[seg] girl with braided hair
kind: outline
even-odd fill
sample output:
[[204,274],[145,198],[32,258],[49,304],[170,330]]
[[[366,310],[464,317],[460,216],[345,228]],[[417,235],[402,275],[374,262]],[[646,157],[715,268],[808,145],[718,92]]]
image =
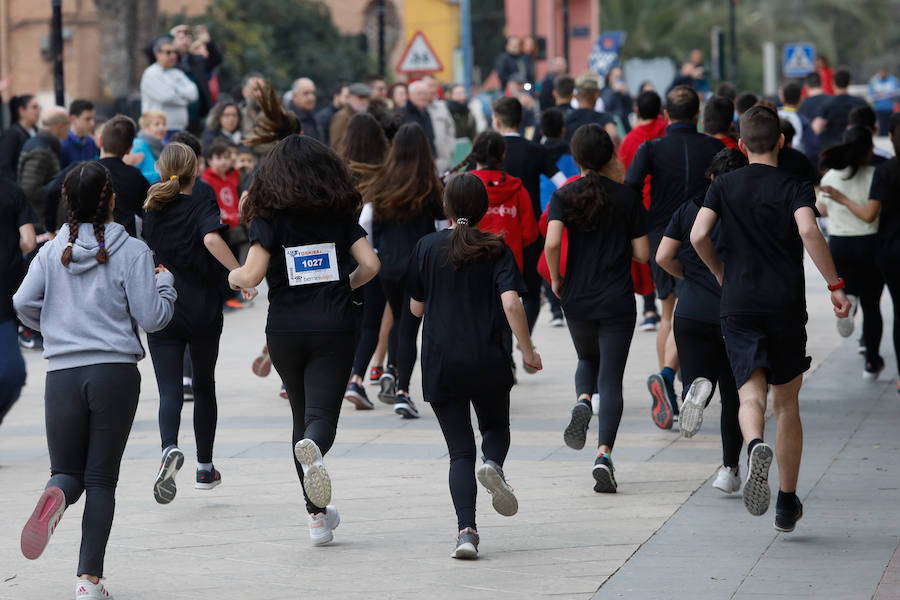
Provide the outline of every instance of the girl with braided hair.
[[[154,486],[154,497],[159,504],[168,504],[176,495],[175,476],[184,463],[184,455],[178,447],[178,436],[184,399],[183,362],[185,347],[189,349],[193,371],[192,383],[194,396],[193,421],[197,452],[196,490],[210,490],[221,483],[221,475],[214,467],[212,458],[217,418],[217,408],[214,375],[223,323],[222,306],[228,291],[224,284],[227,271],[237,268],[239,263],[221,236],[228,226],[221,222],[219,208],[213,195],[210,202],[191,194],[198,171],[196,154],[188,145],[172,141],[163,150],[157,162],[162,181],[150,187],[144,207],[143,235],[158,261],[167,266],[175,275],[178,294],[174,317],[165,329],[148,335],[148,344],[153,363],[160,395],[159,422],[163,453],[161,463]],[[252,299],[258,292],[253,288],[244,291],[244,298]]]
[[64,180],[62,192],[70,217],[55,239],[42,247],[12,301],[22,323],[43,333],[48,364],[45,389],[46,428],[52,475],[21,535],[21,550],[28,559],[36,559],[43,551],[66,508],[86,493],[75,598],[111,598],[102,583],[104,556],[113,518],[116,487],[121,460],[136,411],[140,389],[140,376],[135,363],[146,355],[137,333],[137,324],[149,332],[162,330],[172,318],[176,295],[173,276],[164,266],[156,268],[148,245],[128,235],[123,226],[112,221],[115,197],[109,171],[97,161],[76,164]]

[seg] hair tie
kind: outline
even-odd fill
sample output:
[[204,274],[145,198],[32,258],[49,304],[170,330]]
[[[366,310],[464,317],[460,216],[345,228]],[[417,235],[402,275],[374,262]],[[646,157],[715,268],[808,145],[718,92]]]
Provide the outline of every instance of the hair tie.
[[98,243],[98,247],[101,248],[105,248],[105,244],[103,242],[99,242],[101,243]]
[[69,242],[68,244],[67,242],[67,247],[69,248],[73,247],[73,242]]
[[469,225],[469,221],[466,217],[461,217],[456,220],[456,224],[463,226],[468,226]]
[[173,175],[169,178],[170,182],[172,180],[177,180],[178,178],[178,176],[177,175]]

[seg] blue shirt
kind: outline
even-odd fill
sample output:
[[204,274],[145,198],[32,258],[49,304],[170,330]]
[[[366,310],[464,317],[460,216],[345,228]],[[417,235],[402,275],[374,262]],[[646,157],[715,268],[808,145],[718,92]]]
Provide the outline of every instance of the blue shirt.
[[[869,93],[870,97],[874,98],[874,109],[879,112],[892,112],[894,103],[900,94],[896,93],[900,90],[900,84],[895,76],[890,75],[884,79],[879,78],[877,74],[869,80]],[[877,98],[875,96],[882,96]]]
[[74,132],[70,130],[68,137],[61,142],[60,157],[60,162],[62,169],[70,164],[81,161],[88,161],[97,159],[100,153],[99,149],[91,136],[86,136],[81,140]]

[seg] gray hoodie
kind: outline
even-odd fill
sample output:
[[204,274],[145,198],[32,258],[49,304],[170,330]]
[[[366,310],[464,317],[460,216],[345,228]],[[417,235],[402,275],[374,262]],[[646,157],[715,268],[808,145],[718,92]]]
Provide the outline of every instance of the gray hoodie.
[[44,357],[49,360],[48,371],[105,363],[135,363],[146,355],[138,334],[138,325],[149,332],[162,330],[172,318],[176,294],[173,275],[164,272],[155,280],[153,257],[146,244],[128,235],[122,225],[112,222],[105,225],[105,246],[109,256],[107,264],[99,265],[95,256],[99,248],[91,224],[80,224],[69,268],[62,266],[61,257],[69,239],[69,224],[64,225],[55,239],[42,247],[13,299],[16,312],[24,325],[42,332],[44,339]]

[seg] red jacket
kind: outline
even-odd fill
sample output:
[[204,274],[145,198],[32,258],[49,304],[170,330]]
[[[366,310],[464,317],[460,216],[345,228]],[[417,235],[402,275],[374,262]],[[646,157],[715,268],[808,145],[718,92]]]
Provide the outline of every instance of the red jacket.
[[489,201],[488,211],[479,224],[479,228],[484,231],[502,235],[506,244],[512,251],[516,259],[520,272],[523,268],[523,248],[537,240],[538,236],[537,222],[532,209],[531,200],[520,179],[497,170],[476,170],[471,172],[480,178],[487,189]]
[[240,182],[240,173],[235,169],[230,169],[222,179],[210,166],[203,173],[201,178],[214,189],[220,209],[222,222],[228,225],[230,229],[236,226],[240,220],[238,203],[239,199],[238,190]]
[[[665,119],[660,115],[657,119],[650,123],[638,126],[626,135],[619,148],[619,158],[626,170],[628,169],[638,149],[644,142],[665,136],[667,124]],[[645,208],[649,209],[650,199],[650,186],[649,181],[650,179],[649,174],[645,179],[643,190],[643,200]]]

